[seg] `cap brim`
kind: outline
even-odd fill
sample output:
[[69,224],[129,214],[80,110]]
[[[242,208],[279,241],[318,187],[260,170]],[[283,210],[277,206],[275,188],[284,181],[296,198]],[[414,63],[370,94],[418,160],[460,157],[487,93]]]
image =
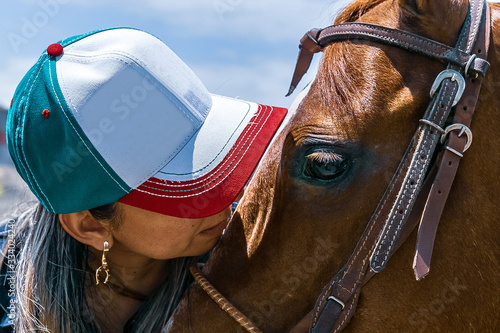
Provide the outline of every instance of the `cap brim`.
[[177,155],[156,174],[118,201],[126,204],[167,215],[185,218],[202,218],[216,214],[230,206],[245,186],[284,118],[286,114],[286,109],[268,106],[212,95],[212,108],[203,125]]

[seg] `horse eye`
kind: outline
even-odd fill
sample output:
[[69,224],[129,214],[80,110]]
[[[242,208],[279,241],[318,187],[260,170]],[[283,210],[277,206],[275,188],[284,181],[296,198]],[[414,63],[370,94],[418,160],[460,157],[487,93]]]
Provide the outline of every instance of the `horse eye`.
[[347,168],[348,164],[347,160],[343,156],[336,153],[330,152],[315,152],[306,156],[307,161],[305,166],[304,175],[308,177],[313,178],[324,181],[330,181],[335,179],[341,176]]

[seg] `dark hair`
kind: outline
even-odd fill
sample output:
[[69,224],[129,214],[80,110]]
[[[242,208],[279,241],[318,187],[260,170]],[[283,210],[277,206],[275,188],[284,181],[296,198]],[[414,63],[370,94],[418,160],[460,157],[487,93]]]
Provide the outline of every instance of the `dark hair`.
[[89,211],[94,218],[101,221],[114,221],[119,220],[120,216],[119,217],[118,206],[117,204],[108,204],[106,205],[105,205],[90,209]]

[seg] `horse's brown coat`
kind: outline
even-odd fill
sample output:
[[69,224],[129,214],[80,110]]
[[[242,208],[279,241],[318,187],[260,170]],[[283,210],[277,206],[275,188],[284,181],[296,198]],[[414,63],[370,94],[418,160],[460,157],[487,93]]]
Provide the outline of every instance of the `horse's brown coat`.
[[[444,67],[441,63],[403,50],[364,41],[335,43],[327,48],[316,78],[294,117],[272,147],[252,181],[226,233],[214,251],[206,268],[207,278],[240,310],[255,321],[264,332],[287,332],[311,310],[321,289],[345,263],[375,209],[407,146],[429,101],[428,93],[435,77]],[[500,6],[491,3],[493,31],[489,57],[491,67],[485,79],[472,126],[474,141],[462,161],[438,231],[430,274],[420,282],[416,282],[411,267],[416,240],[415,232],[393,257],[385,270],[373,278],[363,289],[357,311],[345,332],[500,332],[498,310],[500,303],[500,202],[500,92]],[[467,0],[361,0],[346,9],[336,22],[359,20],[411,31],[453,46],[467,11]],[[186,295],[173,321],[169,332],[244,332],[241,328],[195,285]],[[304,161],[312,152],[329,160],[332,153],[343,155],[349,160],[350,166],[343,177],[326,185],[303,176]]]

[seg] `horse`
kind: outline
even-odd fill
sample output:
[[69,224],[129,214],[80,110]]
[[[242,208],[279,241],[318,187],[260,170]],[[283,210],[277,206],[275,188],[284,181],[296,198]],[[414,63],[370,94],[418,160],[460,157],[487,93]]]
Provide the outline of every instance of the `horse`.
[[[185,294],[166,331],[171,332],[244,332],[243,327],[227,313],[239,310],[235,317],[245,315],[263,332],[307,332],[318,297],[334,276],[340,276],[386,191],[418,127],[431,98],[429,92],[436,78],[446,67],[443,63],[422,54],[368,40],[350,39],[332,42],[323,49],[324,55],[315,78],[298,98],[290,118],[263,158],[225,232],[202,270],[206,278],[232,305],[226,305],[225,312],[196,282]],[[343,332],[499,332],[500,324],[497,310],[500,305],[500,222],[500,134],[500,94],[495,93],[500,73],[500,5],[488,3],[491,14],[491,34],[488,60],[490,67],[484,78],[471,127],[474,142],[463,156],[441,217],[435,240],[431,268],[426,277],[417,282],[412,267],[419,230],[410,231],[384,269],[366,282],[359,294],[356,312],[343,328]],[[371,23],[420,35],[446,45],[455,45],[469,9],[469,0],[358,0],[347,7],[336,19],[336,24],[351,22]]]

